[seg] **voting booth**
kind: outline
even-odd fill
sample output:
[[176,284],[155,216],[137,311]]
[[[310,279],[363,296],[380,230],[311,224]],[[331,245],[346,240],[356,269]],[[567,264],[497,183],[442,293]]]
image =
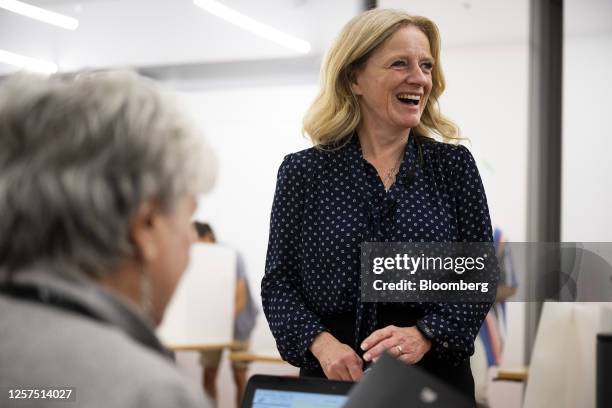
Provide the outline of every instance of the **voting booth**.
[[165,313],[164,318],[158,329],[157,334],[167,347],[176,350],[201,350],[229,344],[233,341],[234,308],[237,255],[235,250],[220,245],[197,243],[192,246],[190,262],[178,285]]
[[561,408],[572,408],[576,407],[591,408],[596,407],[596,341],[598,333],[612,331],[612,307],[604,303],[550,303],[544,304],[533,351],[524,403],[524,408],[556,407]]

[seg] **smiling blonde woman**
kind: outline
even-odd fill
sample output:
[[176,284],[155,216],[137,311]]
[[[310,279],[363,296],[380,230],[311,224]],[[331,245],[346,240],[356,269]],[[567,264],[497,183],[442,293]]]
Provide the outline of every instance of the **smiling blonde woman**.
[[[468,358],[473,352],[474,339],[491,304],[401,303],[360,303],[360,244],[364,242],[448,242],[459,241],[492,242],[491,226],[485,193],[474,159],[465,147],[447,142],[460,138],[457,127],[439,112],[438,100],[445,87],[440,60],[440,42],[438,30],[431,20],[400,11],[375,9],[357,16],[345,26],[329,53],[322,71],[321,90],[304,119],[304,129],[314,143],[312,148],[286,156],[279,169],[272,210],[265,276],[262,281],[262,298],[264,310],[283,359],[301,368],[301,375],[355,381],[360,379],[365,368],[386,350],[407,364],[416,364],[474,398],[474,385]],[[436,135],[446,142],[436,142]]]

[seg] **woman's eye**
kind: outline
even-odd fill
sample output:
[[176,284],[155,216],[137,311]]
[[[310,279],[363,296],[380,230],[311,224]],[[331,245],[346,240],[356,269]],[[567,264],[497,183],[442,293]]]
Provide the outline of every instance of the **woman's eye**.
[[424,62],[426,63],[422,63],[421,66],[423,69],[427,71],[431,71],[433,68],[433,63],[431,62]]
[[406,66],[406,62],[402,60],[396,60],[398,61],[394,61],[391,65],[393,67],[402,67]]

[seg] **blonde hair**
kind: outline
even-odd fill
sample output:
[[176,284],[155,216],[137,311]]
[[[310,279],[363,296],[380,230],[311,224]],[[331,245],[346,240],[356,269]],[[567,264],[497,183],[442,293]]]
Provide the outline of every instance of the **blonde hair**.
[[436,134],[442,137],[445,141],[461,139],[457,125],[442,115],[439,110],[438,99],[445,89],[445,82],[440,62],[440,37],[438,29],[434,22],[424,17],[411,15],[403,11],[390,9],[373,9],[356,16],[346,24],[327,56],[321,71],[321,90],[304,117],[303,130],[311,139],[315,147],[337,146],[345,143],[361,121],[361,116],[358,99],[353,93],[350,86],[354,73],[366,63],[370,55],[400,28],[412,25],[420,29],[428,38],[434,63],[432,71],[432,90],[418,126],[412,130],[419,135],[431,137]]

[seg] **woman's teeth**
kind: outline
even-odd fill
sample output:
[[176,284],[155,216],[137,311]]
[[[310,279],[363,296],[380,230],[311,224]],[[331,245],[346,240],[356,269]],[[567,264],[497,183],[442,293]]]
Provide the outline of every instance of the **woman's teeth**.
[[400,94],[396,97],[403,103],[405,103],[414,105],[418,105],[420,100],[420,95],[410,94]]

